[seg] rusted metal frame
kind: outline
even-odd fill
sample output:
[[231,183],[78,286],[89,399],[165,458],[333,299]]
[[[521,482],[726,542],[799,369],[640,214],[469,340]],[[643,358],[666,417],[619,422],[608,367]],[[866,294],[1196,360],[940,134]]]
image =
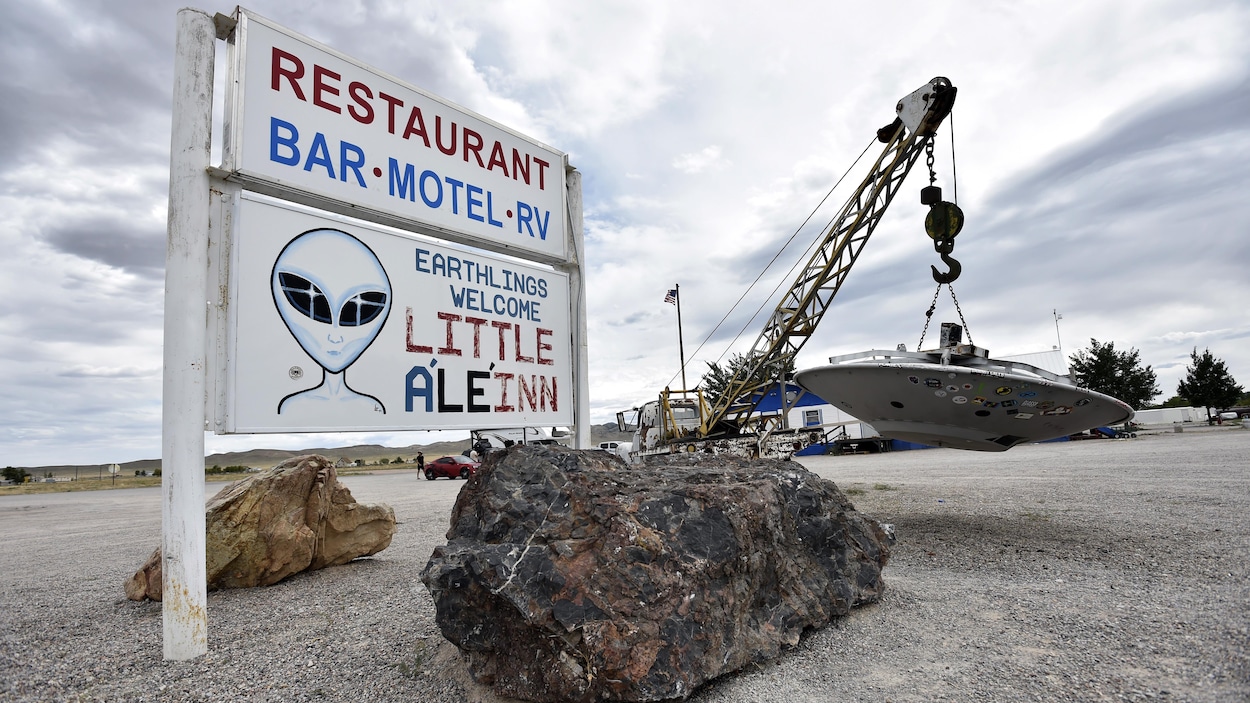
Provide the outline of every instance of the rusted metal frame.
[[[854,233],[862,228],[863,215],[867,205],[876,202],[882,187],[873,188],[873,197],[865,199],[865,195],[884,174],[882,164],[903,142],[900,131],[878,158],[871,173],[864,179],[820,244],[807,265],[772,316],[770,322],[757,340],[749,357],[761,360],[753,364],[744,364],[732,380],[719,406],[724,405],[723,417],[745,413],[749,416],[763,396],[762,389],[772,385],[772,381],[765,372],[770,364],[793,357],[802,345],[792,343],[790,337],[799,322],[813,320],[812,315],[803,315],[803,311],[811,306],[812,294],[828,280],[830,263],[845,258],[848,244],[855,243]],[[850,262],[838,268],[843,273],[838,286],[856,257],[852,256]],[[813,329],[824,311],[822,307],[807,329]],[[888,162],[890,171],[897,168],[898,154]],[[722,418],[722,412],[713,412],[711,425]],[[779,354],[776,348],[788,344],[790,348]],[[830,255],[830,243],[836,240],[837,244]],[[787,298],[795,301],[791,307],[784,304]],[[860,237],[857,253],[866,237]],[[745,396],[749,401],[737,401]]]
[[661,438],[667,441],[679,438],[683,436],[672,408],[671,397],[678,393],[694,393],[697,412],[701,422],[710,414],[711,409],[705,398],[702,389],[684,390],[675,391],[666,388],[659,396],[660,406],[660,424]]
[[[817,284],[808,288],[800,302],[800,312],[811,310],[804,315],[800,315],[798,323],[791,322],[789,330],[781,330],[785,337],[796,336],[807,337],[813,331],[848,274],[897,191],[898,186],[918,157],[923,148],[910,149],[902,148],[896,158],[892,160],[884,183],[874,193],[867,216],[857,215],[855,223],[847,229],[844,241],[838,245],[835,260],[849,259],[832,271],[827,263],[817,269],[817,274],[807,278],[817,280]],[[805,324],[801,334],[796,333],[795,328]],[[802,342],[792,350],[796,353]],[[899,164],[900,160],[904,161],[900,170]],[[832,286],[828,285],[830,280],[835,281]],[[862,232],[860,236],[856,237],[856,232]],[[828,295],[822,298],[822,292]]]
[[[853,225],[837,232],[837,238],[842,240],[835,248],[835,257],[829,257],[829,244],[835,238],[831,229],[796,282],[785,296],[797,300],[793,307],[781,305],[772,315],[769,323],[756,342],[748,357],[760,360],[753,364],[744,364],[729,384],[729,391],[716,406],[725,405],[723,412],[713,412],[713,419],[752,412],[762,396],[760,389],[773,383],[764,372],[769,361],[776,363],[792,357],[802,345],[790,344],[791,348],[780,354],[776,351],[778,346],[789,343],[795,327],[804,320],[811,320],[811,315],[802,315],[804,309],[811,306],[811,292],[819,289],[827,277],[829,262],[844,255],[849,239],[847,235],[858,229]],[[844,209],[837,221],[842,222],[851,216],[851,207],[856,206],[854,219],[858,222],[863,204],[853,198]],[[875,179],[871,176],[861,184],[861,190]],[[752,400],[734,402],[745,396]],[[849,264],[838,269],[849,269]],[[808,291],[799,295],[795,291]],[[814,329],[813,323],[806,329]]]
[[667,441],[676,438],[677,434],[677,423],[670,402],[670,391],[666,388],[661,395],[660,411],[661,427],[661,439]]
[[[846,208],[840,217],[839,223],[850,219],[850,224],[831,236],[827,235],[786,297],[796,299],[795,314],[788,318],[784,326],[775,329],[766,329],[760,339],[774,337],[768,351],[773,351],[776,341],[784,341],[793,331],[796,326],[804,322],[818,322],[820,316],[807,312],[818,299],[817,295],[836,274],[841,273],[837,282],[839,286],[857,257],[871,230],[857,239],[854,235],[870,223],[873,227],[880,217],[882,208],[870,212],[867,221],[864,216],[865,202],[859,201],[852,216],[850,208]],[[862,188],[879,179],[880,164],[891,151],[888,146],[875,166],[873,174],[866,178]],[[878,187],[867,202],[871,205],[879,201],[882,188]],[[849,261],[831,271],[831,263],[850,257]],[[890,160],[889,170],[897,169],[898,157]],[[829,256],[829,244],[837,239],[837,243]],[[888,191],[893,191],[889,187],[891,180],[887,179],[884,185]]]
[[[732,416],[740,417],[743,428],[752,425],[763,427],[780,423],[780,419],[771,417],[750,421],[750,416],[774,381],[765,372],[769,366],[779,366],[795,356],[814,331],[900,186],[931,137],[913,134],[904,140],[901,127],[874,165],[873,171],[863,180],[823,239],[821,244],[771,317],[748,357],[759,361],[741,366],[702,427],[703,434],[709,433],[717,423]],[[830,256],[830,242],[838,241]]]

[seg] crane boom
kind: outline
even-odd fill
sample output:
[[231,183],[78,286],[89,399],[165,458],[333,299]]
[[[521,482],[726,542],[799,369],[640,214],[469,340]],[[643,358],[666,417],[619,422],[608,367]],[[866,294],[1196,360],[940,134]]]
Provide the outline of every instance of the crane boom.
[[[752,419],[752,413],[769,389],[776,384],[815,330],[914,163],[933,138],[936,131],[953,106],[957,90],[946,78],[938,77],[898,102],[895,122],[878,131],[878,138],[886,145],[874,165],[820,239],[815,252],[777,306],[742,364],[704,420],[698,433],[706,437],[719,434],[737,434],[748,429],[768,434],[782,422],[780,414]],[[759,423],[750,429],[750,422]]]

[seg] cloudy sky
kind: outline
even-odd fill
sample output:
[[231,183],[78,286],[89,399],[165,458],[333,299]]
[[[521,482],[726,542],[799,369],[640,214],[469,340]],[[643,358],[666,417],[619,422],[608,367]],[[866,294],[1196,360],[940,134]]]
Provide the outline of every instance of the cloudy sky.
[[[592,420],[599,423],[650,397],[679,374],[675,308],[662,302],[667,289],[680,283],[690,382],[727,351],[748,348],[763,326],[753,311],[776,303],[772,291],[819,230],[807,226],[714,335],[708,335],[893,113],[896,100],[940,74],[960,88],[953,119],[956,184],[951,172],[951,122],[940,132],[937,166],[948,200],[956,187],[967,222],[953,254],[964,266],[955,287],[974,342],[996,355],[1088,348],[1090,338],[1137,350],[1158,375],[1161,401],[1174,394],[1193,348],[1209,348],[1244,386],[1250,384],[1250,6],[1240,0],[891,3],[771,2],[407,2],[258,0],[249,9],[567,153],[584,178]],[[87,464],[160,457],[163,273],[175,13],[186,1],[33,0],[9,5],[0,32],[0,244],[0,374],[0,465]],[[822,364],[829,355],[917,343],[934,287],[928,265],[939,263],[924,230],[919,191],[928,179],[915,170],[798,362],[800,367]],[[427,434],[208,437],[208,450],[381,442],[398,446],[434,440]],[[944,293],[934,322],[958,317]]]

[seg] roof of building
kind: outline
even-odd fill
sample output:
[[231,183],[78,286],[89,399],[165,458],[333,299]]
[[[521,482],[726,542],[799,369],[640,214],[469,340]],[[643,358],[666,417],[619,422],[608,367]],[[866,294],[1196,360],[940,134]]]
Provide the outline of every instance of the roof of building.
[[[790,407],[805,407],[825,405],[829,405],[829,403],[812,393],[806,392],[796,384],[787,382],[787,394],[793,393],[798,402],[792,402]],[[781,408],[781,399],[778,387],[772,387],[757,407],[755,412],[778,412]]]

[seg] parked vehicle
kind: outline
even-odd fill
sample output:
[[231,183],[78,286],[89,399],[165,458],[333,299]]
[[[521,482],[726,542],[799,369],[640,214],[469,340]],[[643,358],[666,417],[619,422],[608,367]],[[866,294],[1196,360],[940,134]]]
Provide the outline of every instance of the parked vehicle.
[[541,428],[529,427],[509,428],[472,430],[470,434],[471,446],[481,454],[492,449],[503,449],[516,444],[536,444],[553,445],[560,444],[556,438],[563,436],[563,432],[552,434]]
[[601,442],[597,445],[597,449],[617,456],[628,463],[631,443],[627,441],[622,442],[614,441]]
[[445,477],[451,479],[459,478],[466,479],[475,474],[481,464],[463,455],[442,457],[426,463],[425,472],[426,479],[432,481],[439,477]]

